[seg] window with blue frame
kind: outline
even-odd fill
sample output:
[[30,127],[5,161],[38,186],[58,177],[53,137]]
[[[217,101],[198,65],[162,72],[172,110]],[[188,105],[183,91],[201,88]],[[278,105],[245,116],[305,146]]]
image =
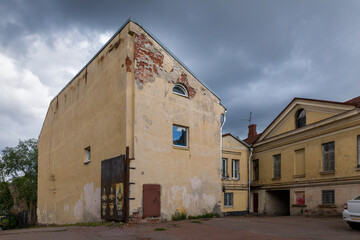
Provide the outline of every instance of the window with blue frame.
[[188,147],[188,128],[186,127],[175,125],[173,125],[173,145],[175,146]]

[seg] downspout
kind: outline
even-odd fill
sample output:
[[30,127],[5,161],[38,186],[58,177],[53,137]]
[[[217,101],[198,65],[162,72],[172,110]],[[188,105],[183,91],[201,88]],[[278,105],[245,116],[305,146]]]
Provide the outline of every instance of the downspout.
[[[221,127],[220,131],[221,129],[220,136],[221,139],[220,144],[221,142],[220,150],[221,154],[220,165],[220,169],[222,168],[222,147],[223,143],[222,138],[222,130],[224,125],[226,121],[226,116],[227,110],[225,109],[223,117],[223,122],[221,123]],[[222,174],[220,170],[220,179],[221,179]]]
[[251,192],[250,193],[251,181],[250,172],[251,170],[250,165],[253,152],[253,148],[251,146],[250,149],[250,155],[248,161],[248,210],[247,208],[248,213],[250,213],[251,199],[251,194],[250,196]]

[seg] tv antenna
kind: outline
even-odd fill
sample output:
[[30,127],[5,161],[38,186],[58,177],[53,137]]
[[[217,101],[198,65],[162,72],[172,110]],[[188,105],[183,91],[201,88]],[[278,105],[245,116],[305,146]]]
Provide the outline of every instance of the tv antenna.
[[250,112],[249,117],[250,118],[244,119],[239,119],[241,120],[245,120],[249,122],[249,125],[251,125],[252,117],[252,112]]

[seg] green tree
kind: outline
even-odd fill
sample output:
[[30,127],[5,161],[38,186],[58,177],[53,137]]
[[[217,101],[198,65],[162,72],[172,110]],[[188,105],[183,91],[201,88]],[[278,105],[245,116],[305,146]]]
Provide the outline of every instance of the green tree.
[[28,203],[26,204],[35,203],[36,205],[37,197],[37,185],[38,163],[37,139],[30,139],[23,141],[19,140],[18,146],[14,147],[6,147],[2,152],[0,159],[0,182],[4,183],[8,183],[14,185],[19,193],[19,199],[23,199]]

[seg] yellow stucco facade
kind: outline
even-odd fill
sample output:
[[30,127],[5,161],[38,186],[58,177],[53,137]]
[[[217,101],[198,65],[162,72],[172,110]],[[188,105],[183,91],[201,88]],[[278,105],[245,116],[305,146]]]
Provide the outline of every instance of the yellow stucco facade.
[[[221,116],[225,110],[218,97],[199,81],[158,42],[137,23],[129,20],[98,53],[51,102],[39,137],[38,222],[44,224],[58,224],[97,221],[101,221],[101,161],[124,154],[127,145],[130,150],[131,164],[130,185],[129,196],[129,209],[130,217],[135,214],[142,216],[144,184],[160,184],[161,220],[169,220],[178,209],[186,211],[190,215],[198,215],[207,212],[220,212],[222,207],[220,158],[221,160]],[[187,131],[187,147],[178,147],[173,145],[173,125],[185,127]],[[188,91],[188,98],[173,93],[174,84],[181,84]],[[86,149],[91,149],[91,161],[86,163],[87,155]]]
[[249,149],[247,144],[230,134],[223,135],[222,150],[222,189],[223,191],[222,196],[223,202],[222,207],[222,211],[227,214],[233,214],[237,215],[240,214],[247,213],[248,209],[248,163]]
[[[294,99],[274,121],[267,128],[253,145],[254,151],[251,168],[252,188],[252,211],[268,214],[304,214],[308,215],[315,214],[338,214],[342,212],[343,204],[348,200],[360,194],[360,186],[359,155],[360,113],[359,108],[351,104],[307,99]],[[304,109],[306,113],[306,125],[301,127],[296,126],[297,113]],[[255,176],[254,162],[258,162],[259,175]]]

